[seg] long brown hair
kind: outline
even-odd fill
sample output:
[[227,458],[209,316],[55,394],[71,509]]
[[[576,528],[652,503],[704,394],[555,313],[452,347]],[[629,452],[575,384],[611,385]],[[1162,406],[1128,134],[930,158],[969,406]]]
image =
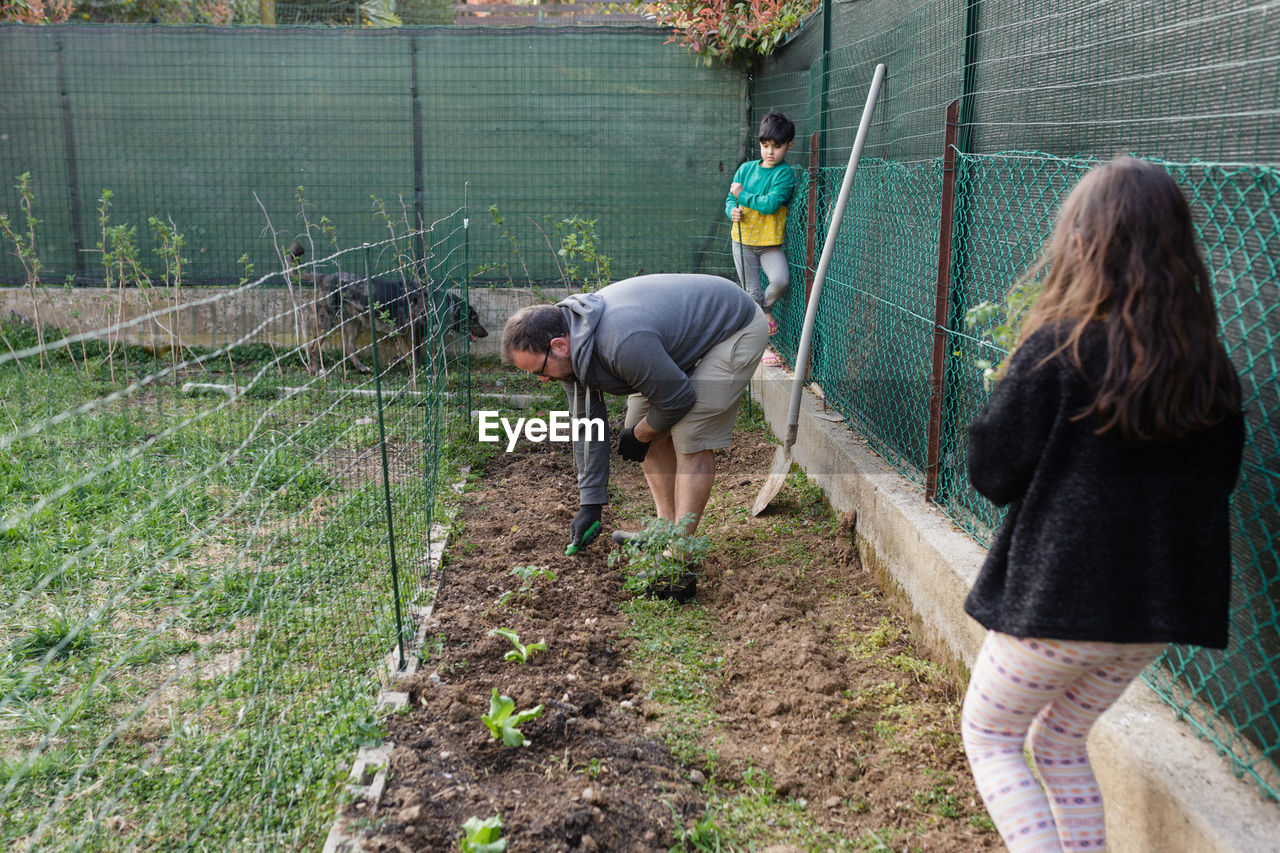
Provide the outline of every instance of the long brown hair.
[[1104,324],[1109,359],[1093,403],[1077,417],[1097,416],[1100,434],[1115,429],[1127,439],[1173,439],[1207,427],[1241,406],[1231,364],[1218,340],[1219,324],[1207,268],[1200,254],[1188,204],[1172,177],[1157,164],[1125,156],[1103,163],[1084,175],[1062,205],[1054,231],[1029,279],[1043,275],[1043,289],[1021,328],[1019,344],[1044,325],[1065,331],[1053,356],[1066,351],[1083,371],[1079,348],[1086,325],[1095,321]]

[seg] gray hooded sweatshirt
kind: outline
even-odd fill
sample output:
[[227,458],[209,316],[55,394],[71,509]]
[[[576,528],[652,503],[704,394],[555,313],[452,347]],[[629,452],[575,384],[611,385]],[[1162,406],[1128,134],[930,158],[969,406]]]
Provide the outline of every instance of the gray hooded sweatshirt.
[[693,407],[696,397],[688,377],[705,353],[746,326],[754,317],[757,306],[737,284],[722,277],[698,274],[654,274],[622,280],[593,293],[575,294],[557,303],[567,319],[571,364],[576,378],[564,381],[572,418],[599,418],[605,425],[603,441],[579,441],[574,448],[581,504],[606,504],[611,440],[602,392],[617,395],[641,394],[651,404],[646,419],[655,430],[667,432]]

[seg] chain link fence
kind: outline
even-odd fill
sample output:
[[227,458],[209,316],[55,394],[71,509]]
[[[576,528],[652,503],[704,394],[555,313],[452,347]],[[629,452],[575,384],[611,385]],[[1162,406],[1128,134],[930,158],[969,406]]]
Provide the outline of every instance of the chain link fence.
[[[809,377],[886,462],[927,493],[964,529],[986,545],[1003,515],[968,485],[964,433],[987,397],[980,360],[999,361],[1005,353],[964,321],[967,310],[985,301],[1000,303],[1049,235],[1057,206],[1080,176],[1101,158],[1063,158],[1043,153],[957,154],[942,374],[931,373],[942,217],[943,159],[905,163],[862,161],[821,296]],[[1213,276],[1225,339],[1244,386],[1248,429],[1242,480],[1234,496],[1232,644],[1225,652],[1174,646],[1146,673],[1146,681],[1270,798],[1280,797],[1280,631],[1274,589],[1277,577],[1277,257],[1280,257],[1280,172],[1264,165],[1159,161],[1180,183],[1191,204]],[[795,281],[803,281],[808,251],[804,218],[816,198],[817,237],[810,259],[819,255],[843,168],[805,174],[788,220],[788,252]],[[806,303],[803,288],[794,288],[776,310],[784,331],[774,341],[793,363]],[[940,386],[940,406],[931,421],[930,390]]]

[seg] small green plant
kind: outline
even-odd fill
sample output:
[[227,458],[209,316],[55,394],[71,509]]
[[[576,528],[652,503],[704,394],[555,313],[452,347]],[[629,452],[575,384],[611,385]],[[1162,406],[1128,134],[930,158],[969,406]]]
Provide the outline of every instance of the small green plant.
[[956,797],[950,789],[955,780],[946,774],[936,771],[927,771],[927,774],[936,780],[934,785],[927,791],[913,793],[912,797],[916,804],[931,812],[946,818],[955,819],[960,817],[960,812]]
[[[1003,305],[987,300],[972,307],[965,314],[965,326],[972,330],[985,327],[983,333],[988,340],[982,343],[983,348],[997,348],[1003,355],[1011,351],[1017,341],[1023,320],[1040,295],[1042,284],[1039,280],[1032,279],[1020,282],[1012,287],[1006,296]],[[983,371],[984,386],[989,389],[999,372],[999,358],[975,358],[975,365]]]
[[499,608],[505,607],[512,599],[520,599],[531,600],[535,582],[541,577],[549,582],[554,581],[555,575],[549,568],[533,565],[514,567],[509,573],[518,577],[523,581],[518,589],[505,591],[498,601]]
[[[502,238],[506,240],[511,246],[514,254],[524,271],[526,282],[532,279],[522,253],[520,243],[513,233],[507,228],[505,218],[495,203],[488,207],[488,212],[495,227],[500,229]],[[478,274],[483,276],[486,272],[496,272],[506,277],[508,286],[513,286],[514,282],[509,267],[505,262],[500,264],[481,264]]]
[[503,853],[507,847],[507,840],[501,837],[502,829],[502,822],[499,814],[484,820],[474,816],[465,821],[462,826],[464,837],[459,840],[458,848],[465,853]]
[[626,575],[623,587],[632,592],[642,592],[652,586],[676,582],[691,572],[711,550],[710,538],[684,532],[695,518],[691,513],[675,523],[658,518],[649,520],[639,535],[608,555],[608,564],[611,568],[624,563]]
[[535,565],[513,567],[510,574],[519,577],[522,581],[524,589],[530,588],[538,579],[544,579],[549,582],[554,581],[555,575],[549,568]]
[[55,658],[63,658],[92,649],[97,644],[86,626],[67,614],[58,612],[50,615],[44,623],[35,626],[26,636],[22,636],[13,643],[13,649],[16,654],[27,657],[40,657],[52,651]]
[[599,251],[599,237],[596,231],[597,220],[574,216],[560,220],[556,227],[556,232],[561,244],[556,254],[565,260],[562,272],[567,286],[574,281],[580,282],[583,290],[593,290],[608,285],[612,279],[611,265],[613,260]]
[[509,697],[500,695],[496,687],[492,691],[489,713],[482,716],[482,720],[495,739],[500,739],[507,747],[520,747],[526,744],[525,737],[518,727],[526,722],[541,716],[543,708],[541,704],[531,709],[515,713],[515,702]]
[[527,645],[522,644],[516,632],[506,628],[494,628],[489,634],[506,638],[515,648],[505,654],[504,659],[521,663],[526,663],[536,652],[547,648],[545,641],[534,642]]
[[429,637],[424,640],[421,652],[423,660],[430,660],[438,658],[442,656],[444,651],[446,639],[444,633],[438,633],[433,637]]
[[[550,251],[562,284],[568,294],[575,286],[585,291],[595,290],[612,282],[612,258],[600,251],[600,239],[597,229],[598,220],[575,215],[556,220],[551,215],[543,215],[541,223],[531,217],[526,216],[532,226],[539,232]],[[510,246],[523,271],[526,281],[533,282],[520,242],[507,226],[506,219],[495,204],[488,208],[493,225],[500,230],[501,236]],[[508,286],[515,286],[509,264],[503,263],[481,263],[478,274],[494,273],[506,279]]]
[[717,853],[729,847],[716,821],[717,811],[713,804],[709,804],[703,816],[687,828],[680,814],[672,803],[668,801],[667,805],[671,812],[674,828],[674,837],[675,845],[672,849],[678,851],[705,851],[705,853]]
[[870,658],[899,641],[901,630],[886,617],[881,619],[876,628],[864,635],[859,635],[855,632],[850,634],[851,643],[848,650],[859,658]]
[[[33,209],[35,198],[30,171],[18,176],[15,186],[20,196],[19,204],[26,225],[15,227],[6,213],[0,213],[0,233],[13,247],[14,253],[22,264],[31,298],[33,311],[33,318],[40,350],[40,367],[44,367],[44,332],[39,310],[40,303],[36,290],[41,286],[40,273],[42,265],[36,246],[36,230],[41,221],[34,216]],[[14,348],[5,336],[4,343],[12,353]],[[15,360],[20,369],[23,362]]]

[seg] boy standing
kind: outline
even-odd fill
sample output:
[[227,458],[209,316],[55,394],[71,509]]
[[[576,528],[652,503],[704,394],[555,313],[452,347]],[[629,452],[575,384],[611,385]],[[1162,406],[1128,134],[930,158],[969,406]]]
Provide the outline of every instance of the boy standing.
[[[758,136],[761,158],[741,165],[735,173],[725,204],[726,212],[733,222],[732,243],[735,267],[748,293],[766,314],[770,335],[776,334],[779,326],[770,309],[789,287],[790,280],[788,262],[782,249],[787,208],[795,189],[796,180],[793,172],[784,160],[794,142],[795,126],[784,114],[771,112],[762,119]],[[768,279],[768,289],[762,291],[760,280],[761,267]]]

